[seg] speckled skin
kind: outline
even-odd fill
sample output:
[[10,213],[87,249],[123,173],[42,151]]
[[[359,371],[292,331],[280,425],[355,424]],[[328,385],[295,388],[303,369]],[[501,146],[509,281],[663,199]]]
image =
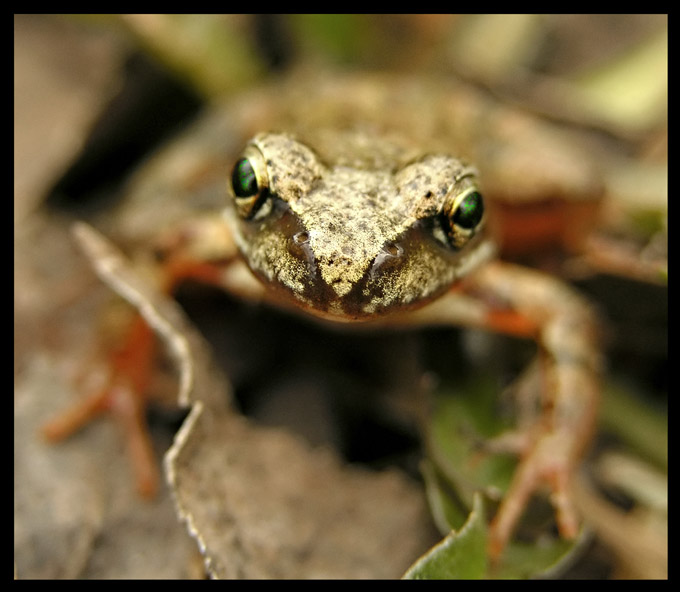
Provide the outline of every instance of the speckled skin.
[[269,133],[257,135],[247,149],[252,155],[254,146],[261,155],[258,179],[268,186],[249,218],[234,205],[238,200],[231,189],[231,203],[225,212],[237,244],[252,270],[268,284],[297,301],[314,314],[338,320],[358,320],[423,304],[442,293],[455,281],[492,255],[493,247],[481,231],[484,221],[464,238],[462,248],[453,247],[442,221],[462,196],[477,189],[476,170],[452,156],[422,152],[396,139],[386,140],[358,130],[340,132],[321,132],[314,138],[297,139],[290,135]]

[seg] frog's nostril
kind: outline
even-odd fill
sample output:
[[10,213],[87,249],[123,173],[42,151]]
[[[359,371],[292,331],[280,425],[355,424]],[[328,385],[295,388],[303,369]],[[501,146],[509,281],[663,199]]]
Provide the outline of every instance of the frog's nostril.
[[390,256],[395,257],[401,256],[403,252],[403,248],[399,245],[395,243],[387,243],[383,249],[386,254]]
[[298,245],[306,243],[309,241],[309,233],[305,231],[301,231],[292,236],[292,240]]
[[384,245],[381,251],[375,257],[369,271],[369,277],[374,278],[380,275],[388,274],[402,265],[402,258],[404,254],[404,248],[398,243],[391,242]]
[[316,261],[313,250],[310,244],[310,237],[308,231],[302,230],[290,236],[287,242],[287,247],[288,251],[294,258],[303,263],[306,267],[306,273],[310,278],[316,276],[318,272]]
[[307,231],[300,231],[291,236],[288,241],[288,249],[291,254],[297,258],[309,260],[312,255],[309,243],[309,235]]

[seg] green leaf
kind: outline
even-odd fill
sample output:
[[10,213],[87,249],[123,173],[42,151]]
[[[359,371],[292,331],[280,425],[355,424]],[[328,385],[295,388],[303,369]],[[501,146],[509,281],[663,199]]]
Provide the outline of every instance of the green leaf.
[[456,530],[462,527],[469,515],[469,509],[455,499],[451,492],[445,490],[445,485],[432,462],[425,460],[421,464],[421,473],[424,479],[427,498],[431,513],[434,520],[435,524],[441,533],[445,534],[452,530]]
[[590,538],[589,534],[586,530],[582,530],[578,537],[573,541],[556,538],[548,538],[531,543],[525,543],[513,542],[509,544],[500,560],[488,574],[491,579],[530,579],[555,577],[565,569],[579,553]]
[[449,392],[437,393],[434,398],[434,411],[427,435],[428,453],[438,472],[456,491],[469,508],[475,491],[484,491],[491,499],[497,499],[508,488],[517,460],[511,454],[489,454],[480,447],[484,440],[500,434],[510,426],[499,419],[496,413],[498,393],[498,386],[493,380],[481,378],[467,384],[459,385],[455,393]]
[[439,543],[414,563],[404,575],[404,579],[478,579],[483,578],[487,570],[486,539],[486,527],[481,496],[476,495],[473,504],[473,509],[464,525],[458,532],[452,531]]
[[[575,541],[568,541],[547,535],[541,537],[533,543],[511,542],[498,562],[489,566],[483,577],[491,579],[521,579],[541,577],[545,578],[560,572],[578,552],[588,539],[588,533],[584,530]],[[438,528],[450,534],[431,551],[426,557],[447,541],[448,554],[438,554],[438,561],[453,561],[452,565],[444,568],[439,565],[436,569],[437,577],[473,577],[469,575],[461,575],[455,562],[464,561],[464,557],[453,556],[453,553],[478,553],[477,548],[473,551],[458,542],[456,547],[451,547],[453,539],[457,538],[456,532],[463,532],[476,510],[469,515],[453,493],[445,485],[437,474],[436,469],[429,461],[425,461],[421,468],[425,480],[427,495],[433,517]],[[474,497],[475,502],[481,497],[479,491]]]
[[486,548],[486,525],[481,503],[499,501],[507,489],[516,466],[516,459],[511,455],[490,453],[481,446],[484,440],[500,434],[512,426],[498,417],[498,387],[492,379],[478,378],[472,382],[457,386],[457,393],[441,392],[435,395],[434,411],[428,434],[428,451],[430,458],[422,463],[421,469],[425,481],[428,500],[435,523],[441,532],[449,534],[411,567],[405,577],[413,578],[464,579],[478,578],[501,579],[519,579],[550,576],[558,573],[574,556],[588,537],[583,531],[575,541],[562,540],[553,533],[552,510],[546,502],[535,504],[524,519],[524,534],[529,542],[510,542],[499,560],[490,564]]
[[667,469],[668,465],[668,418],[665,410],[656,409],[645,403],[644,393],[636,392],[632,386],[626,384],[621,381],[617,382],[610,380],[606,385],[603,392],[600,419],[601,424],[614,433],[635,450],[639,452],[662,468]]

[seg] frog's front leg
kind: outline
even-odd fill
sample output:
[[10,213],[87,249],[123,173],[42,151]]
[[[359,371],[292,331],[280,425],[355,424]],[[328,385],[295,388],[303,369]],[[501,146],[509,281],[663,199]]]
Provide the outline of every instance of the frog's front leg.
[[[468,277],[447,296],[435,303],[437,310],[423,309],[421,316],[436,315],[473,326],[535,339],[539,348],[539,364],[541,381],[540,410],[528,432],[503,436],[490,445],[490,449],[510,448],[520,456],[520,462],[509,489],[493,519],[490,530],[490,554],[497,557],[508,542],[532,494],[545,485],[549,488],[560,532],[565,538],[574,538],[578,532],[579,521],[571,499],[570,482],[584,448],[589,441],[594,427],[599,393],[600,356],[597,345],[595,315],[587,302],[571,288],[554,278],[535,271],[513,265],[497,262],[486,265]],[[454,300],[461,295],[475,298],[456,305],[459,309],[453,310]],[[452,312],[444,312],[450,302]]]
[[464,291],[478,295],[492,305],[485,321],[491,328],[512,332],[514,327],[505,320],[505,310],[514,312],[534,326],[533,336],[538,344],[542,374],[541,413],[538,421],[522,441],[521,461],[510,487],[491,525],[490,538],[490,553],[497,556],[507,543],[532,493],[543,484],[548,486],[562,537],[573,538],[577,534],[579,521],[571,500],[570,481],[584,448],[590,440],[595,423],[601,361],[597,345],[594,313],[585,300],[566,285],[556,279],[528,269],[495,262],[482,268],[465,282]]

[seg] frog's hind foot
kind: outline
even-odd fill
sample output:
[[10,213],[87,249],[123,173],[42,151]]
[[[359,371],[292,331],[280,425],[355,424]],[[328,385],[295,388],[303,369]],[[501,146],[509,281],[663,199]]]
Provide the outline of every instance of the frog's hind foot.
[[550,501],[555,510],[557,525],[561,536],[566,539],[572,539],[577,536],[579,529],[578,514],[573,504],[570,484],[576,461],[564,451],[569,449],[568,442],[563,441],[565,434],[557,433],[543,433],[528,449],[521,460],[512,482],[491,523],[489,535],[489,553],[492,559],[498,558],[509,541],[528,505],[533,494],[547,487],[550,492]]
[[133,466],[138,491],[143,497],[150,498],[156,495],[160,481],[159,472],[146,422],[146,392],[150,378],[155,346],[155,338],[150,328],[140,316],[136,316],[129,328],[122,346],[111,354],[107,375],[101,386],[92,394],[43,425],[41,430],[44,437],[51,442],[61,441],[78,431],[95,418],[105,413],[111,413],[122,427],[126,435],[128,451]]

